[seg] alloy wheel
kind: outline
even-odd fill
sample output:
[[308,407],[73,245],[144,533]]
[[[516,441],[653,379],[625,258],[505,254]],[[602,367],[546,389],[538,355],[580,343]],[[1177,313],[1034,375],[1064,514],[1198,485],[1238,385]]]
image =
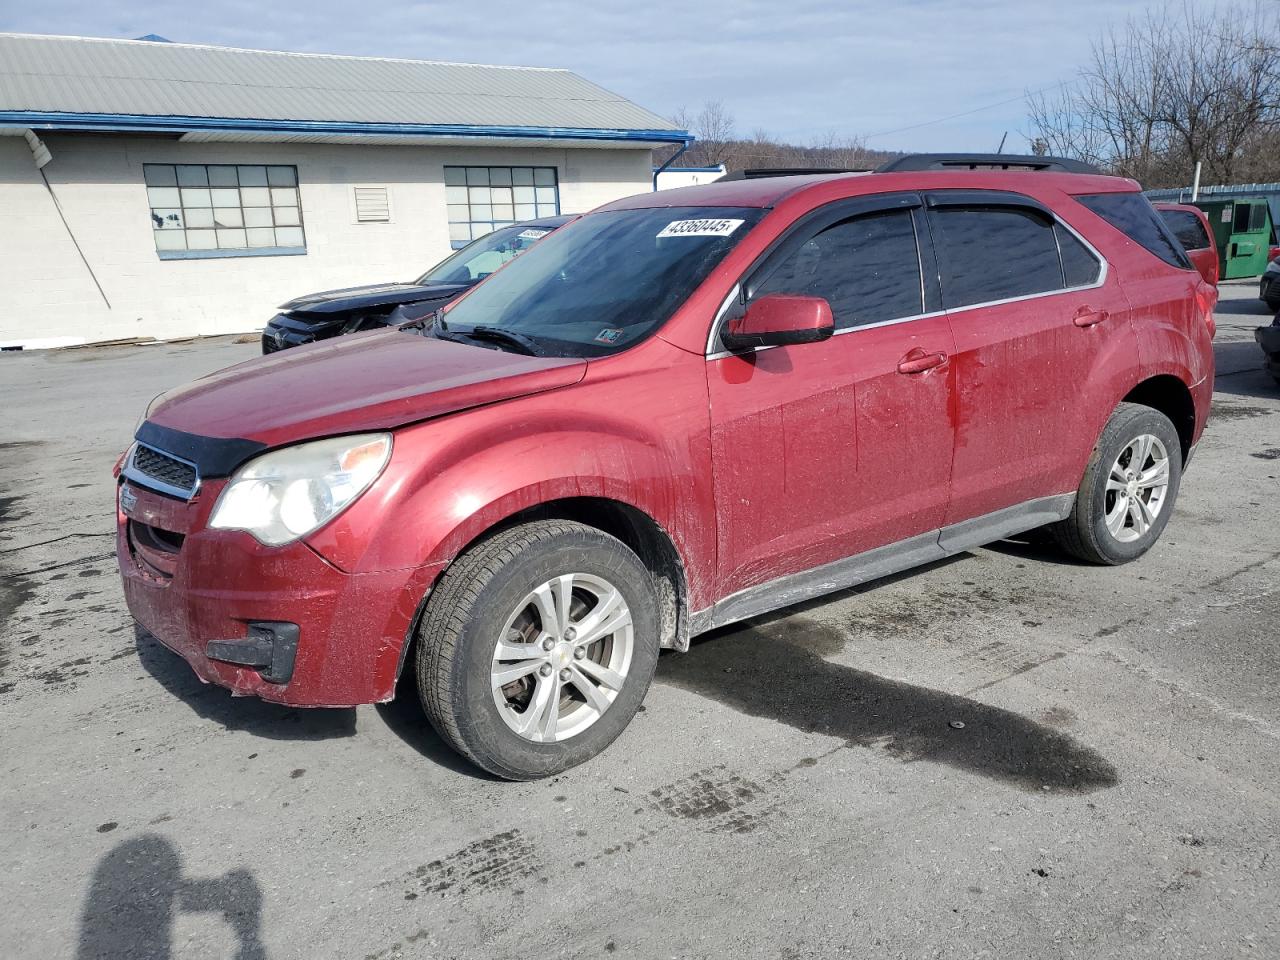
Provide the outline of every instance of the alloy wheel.
[[604,714],[622,689],[632,662],[634,632],[630,610],[620,590],[603,578],[583,573],[568,573],[547,581],[528,593],[509,616],[494,648],[491,675],[493,697],[505,724],[518,735],[533,742],[562,742],[586,730]]
[[1143,537],[1156,521],[1165,505],[1170,481],[1169,454],[1163,442],[1153,435],[1143,434],[1130,441],[1122,450],[1110,469],[1105,490],[1105,523],[1112,537],[1121,542],[1131,542]]

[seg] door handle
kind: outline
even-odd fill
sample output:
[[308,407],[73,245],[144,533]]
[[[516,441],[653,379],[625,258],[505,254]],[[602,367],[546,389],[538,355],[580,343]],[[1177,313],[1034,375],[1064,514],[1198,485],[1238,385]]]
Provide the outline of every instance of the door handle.
[[1096,311],[1089,307],[1085,306],[1078,309],[1073,318],[1073,324],[1081,328],[1092,326],[1105,321],[1109,315],[1106,310]]
[[917,374],[941,366],[947,362],[948,356],[945,352],[926,353],[918,347],[911,351],[897,364],[897,371],[901,374]]

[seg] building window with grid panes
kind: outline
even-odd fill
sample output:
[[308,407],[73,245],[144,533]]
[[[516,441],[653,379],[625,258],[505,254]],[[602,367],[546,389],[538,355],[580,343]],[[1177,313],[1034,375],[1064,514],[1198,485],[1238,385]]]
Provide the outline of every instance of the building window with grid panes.
[[296,166],[279,165],[191,164],[149,164],[144,164],[144,178],[148,196],[151,224],[159,258],[168,259],[265,255],[292,255],[306,253]]
[[532,167],[446,166],[444,170],[451,246],[456,249],[496,229],[520,221],[559,214],[557,171],[555,167]]

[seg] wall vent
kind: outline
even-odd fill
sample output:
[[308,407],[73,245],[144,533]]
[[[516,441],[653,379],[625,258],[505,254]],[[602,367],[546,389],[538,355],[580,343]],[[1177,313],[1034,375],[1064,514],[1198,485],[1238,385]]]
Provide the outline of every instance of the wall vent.
[[387,186],[355,186],[354,191],[355,208],[357,222],[389,222],[391,218],[390,210],[389,192]]

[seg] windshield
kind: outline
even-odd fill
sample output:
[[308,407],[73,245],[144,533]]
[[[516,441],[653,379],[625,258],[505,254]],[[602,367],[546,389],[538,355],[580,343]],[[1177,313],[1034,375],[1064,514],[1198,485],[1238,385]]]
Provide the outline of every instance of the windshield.
[[446,313],[448,330],[466,334],[471,328],[495,328],[521,335],[537,344],[541,354],[587,357],[602,356],[634,346],[662,324],[766,212],[760,208],[667,207],[594,213],[563,227],[506,270],[459,301]]
[[529,249],[541,238],[552,232],[553,227],[516,225],[498,229],[474,241],[440,263],[416,280],[416,284],[444,283],[471,284],[479,281]]

